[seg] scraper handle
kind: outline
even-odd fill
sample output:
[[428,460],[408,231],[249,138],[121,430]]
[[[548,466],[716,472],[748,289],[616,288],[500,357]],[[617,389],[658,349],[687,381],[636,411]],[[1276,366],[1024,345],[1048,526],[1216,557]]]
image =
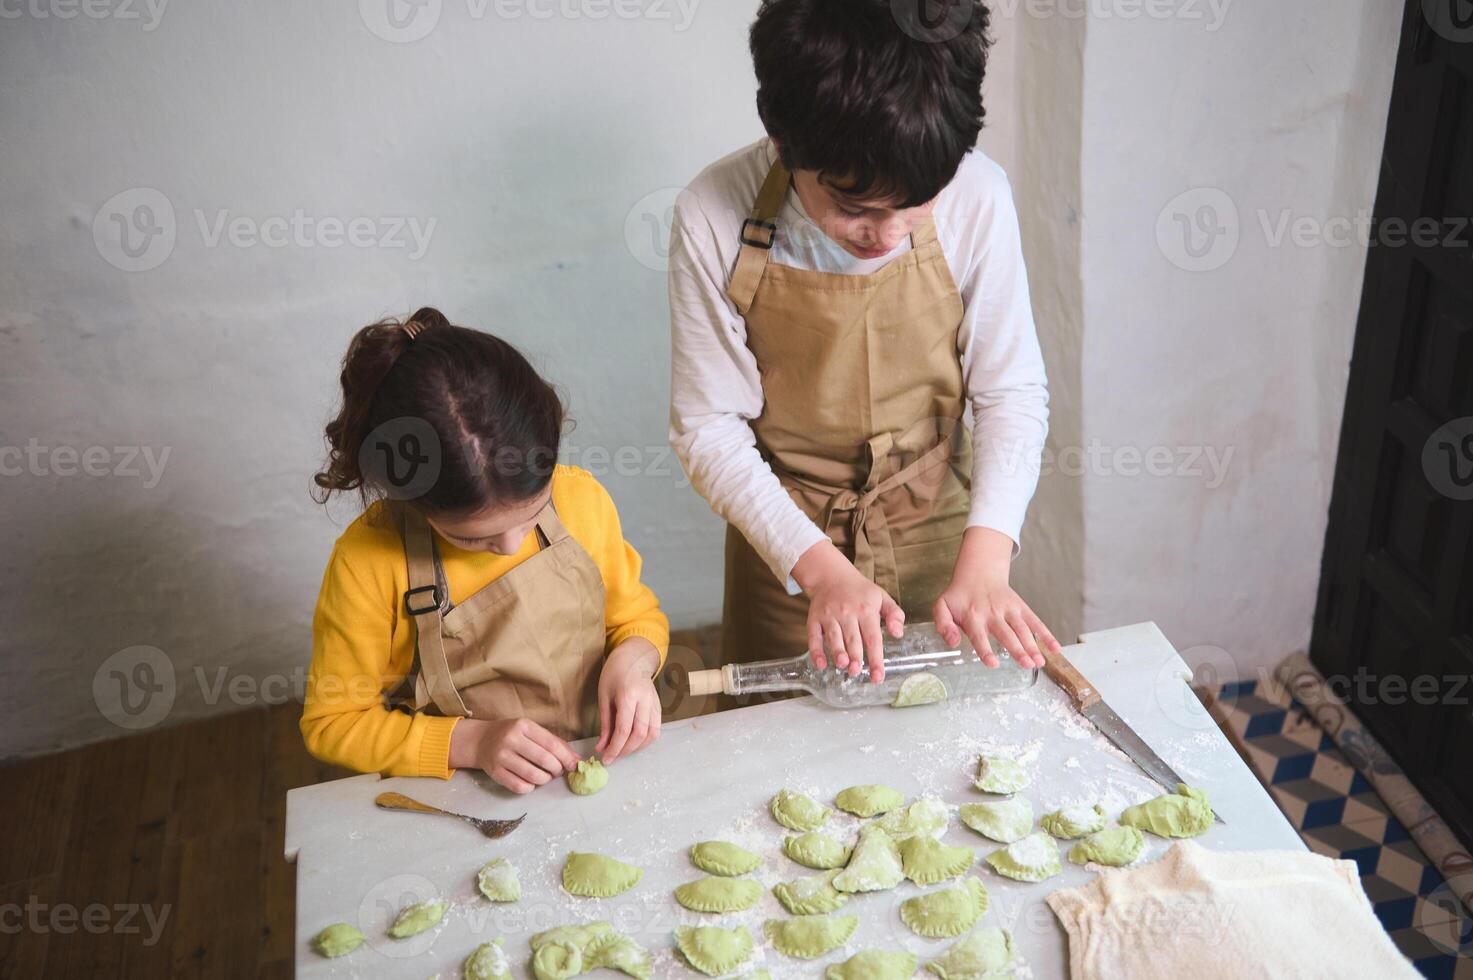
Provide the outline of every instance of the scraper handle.
[[1048,677],[1067,693],[1073,702],[1076,709],[1081,712],[1102,700],[1097,690],[1074,666],[1062,653],[1055,653],[1040,643],[1040,648],[1045,659],[1044,670]]

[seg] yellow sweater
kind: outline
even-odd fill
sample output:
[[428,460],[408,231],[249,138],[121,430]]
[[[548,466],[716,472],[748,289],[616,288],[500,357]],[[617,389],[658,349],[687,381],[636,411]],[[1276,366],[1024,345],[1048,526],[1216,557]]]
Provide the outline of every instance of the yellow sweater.
[[[301,728],[308,750],[319,759],[365,772],[449,778],[449,736],[458,719],[387,709],[381,694],[394,689],[413,667],[416,639],[415,624],[402,608],[408,575],[402,540],[393,522],[372,523],[375,504],[340,535],[325,572],[314,617],[312,658]],[[552,479],[552,499],[562,523],[600,569],[606,590],[607,651],[630,637],[645,637],[659,649],[662,664],[668,648],[668,623],[654,594],[640,579],[641,558],[623,537],[618,516],[610,495],[590,473],[574,467],[557,466]],[[464,550],[435,535],[453,602],[459,604],[537,552],[535,529],[514,556]]]

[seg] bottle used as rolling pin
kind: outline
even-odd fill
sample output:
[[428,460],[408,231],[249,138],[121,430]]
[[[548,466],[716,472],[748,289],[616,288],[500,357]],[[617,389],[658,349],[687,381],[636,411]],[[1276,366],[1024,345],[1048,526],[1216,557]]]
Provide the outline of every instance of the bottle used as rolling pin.
[[726,665],[718,669],[694,671],[688,675],[691,696],[717,694],[737,696],[766,692],[806,691],[832,707],[846,708],[885,704],[901,707],[981,693],[991,694],[1026,690],[1036,682],[1038,670],[1021,668],[1004,650],[996,650],[1000,665],[992,669],[983,664],[964,634],[958,645],[948,644],[931,622],[905,626],[902,637],[884,636],[884,680],[878,684],[870,684],[868,664],[854,677],[831,666],[819,671],[806,652],[794,658]]

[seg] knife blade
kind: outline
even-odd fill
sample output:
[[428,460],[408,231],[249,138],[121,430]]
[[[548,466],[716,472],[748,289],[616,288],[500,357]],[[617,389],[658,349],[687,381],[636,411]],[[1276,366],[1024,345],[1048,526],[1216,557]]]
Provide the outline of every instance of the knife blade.
[[[1070,698],[1076,710],[1110,741],[1130,758],[1143,772],[1169,792],[1175,792],[1178,785],[1185,782],[1103,699],[1099,692],[1063,654],[1052,652],[1040,644],[1045,660],[1044,671]],[[1215,810],[1214,818],[1217,823],[1225,823]]]

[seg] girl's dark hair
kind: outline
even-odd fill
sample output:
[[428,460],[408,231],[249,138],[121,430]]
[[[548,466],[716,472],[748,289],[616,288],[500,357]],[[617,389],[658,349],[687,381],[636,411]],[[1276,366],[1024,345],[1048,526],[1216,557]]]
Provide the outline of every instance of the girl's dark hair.
[[857,199],[893,199],[897,208],[915,207],[932,199],[952,180],[965,154],[975,145],[985,114],[981,94],[988,45],[989,10],[978,0],[763,0],[749,36],[757,84],[757,110],[766,130],[777,143],[785,168],[816,171],[832,186]]
[[490,334],[450,324],[440,311],[426,306],[404,321],[389,319],[362,328],[351,340],[341,370],[342,403],[338,414],[325,426],[329,452],[323,470],[314,476],[319,501],[326,502],[334,492],[357,490],[366,506],[376,497],[397,495],[374,470],[365,445],[371,435],[390,443],[418,429],[434,446],[424,447],[416,434],[415,453],[423,453],[432,478],[401,497],[434,514],[471,514],[490,505],[525,501],[539,494],[550,483],[566,412],[556,392],[515,347]]

